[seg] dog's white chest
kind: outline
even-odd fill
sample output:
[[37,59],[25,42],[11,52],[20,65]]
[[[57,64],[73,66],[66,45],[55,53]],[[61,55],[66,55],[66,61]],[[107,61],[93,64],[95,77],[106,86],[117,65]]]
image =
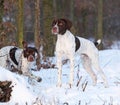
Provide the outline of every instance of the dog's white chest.
[[23,74],[27,72],[28,72],[29,66],[29,61],[28,63],[27,58],[24,58],[23,55],[22,53],[21,59],[20,63],[21,61],[20,67],[21,65],[21,69],[23,73]]
[[65,35],[61,36],[62,35],[58,35],[58,37],[56,45],[56,52],[58,52],[62,53],[66,55],[75,51],[75,40],[73,35],[70,35],[71,33],[67,31]]

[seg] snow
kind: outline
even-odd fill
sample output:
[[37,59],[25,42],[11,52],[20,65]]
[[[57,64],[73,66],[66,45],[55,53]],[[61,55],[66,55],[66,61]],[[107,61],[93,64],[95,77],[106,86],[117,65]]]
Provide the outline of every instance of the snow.
[[[70,89],[68,84],[69,78],[69,62],[64,65],[63,64],[62,81],[62,87],[56,87],[57,77],[57,69],[42,69],[39,71],[31,71],[34,75],[42,77],[42,82],[36,82],[35,80],[31,80],[25,76],[14,73],[11,72],[1,67],[0,68],[0,81],[4,81],[7,80],[12,81],[12,87],[13,85],[10,101],[5,103],[0,103],[0,105],[120,105],[120,50],[114,50],[110,49],[112,50],[104,50],[99,52],[100,56],[100,65],[104,72],[107,77],[109,85],[109,88],[105,88],[102,80],[98,73],[96,71],[98,78],[97,84],[96,86],[92,86],[92,81],[90,77],[83,68],[81,64],[81,60],[77,56],[76,59],[74,74],[74,81],[75,79],[74,86]],[[51,61],[55,62],[55,57],[53,57]],[[77,87],[78,80],[80,82]]]
[[120,41],[113,41],[113,43],[111,47],[112,49],[115,48],[113,49],[118,49],[119,48],[120,50]]

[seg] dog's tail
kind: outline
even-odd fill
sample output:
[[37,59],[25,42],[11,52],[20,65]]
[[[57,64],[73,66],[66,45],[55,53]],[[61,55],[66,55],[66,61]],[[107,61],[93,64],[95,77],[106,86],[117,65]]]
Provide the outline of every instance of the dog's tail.
[[95,46],[97,46],[101,43],[101,39],[98,39],[98,40],[94,42]]

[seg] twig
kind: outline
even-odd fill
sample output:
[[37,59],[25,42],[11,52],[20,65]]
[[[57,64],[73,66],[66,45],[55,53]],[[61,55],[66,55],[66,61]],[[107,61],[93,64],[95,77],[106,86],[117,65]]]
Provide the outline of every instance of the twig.
[[83,86],[83,92],[84,92],[88,83],[88,80]]
[[[79,75],[80,69],[79,71],[79,66],[78,64],[77,76],[78,80],[79,79]],[[76,65],[76,67],[77,67],[77,66]]]
[[68,102],[64,102],[63,105],[69,105]]
[[103,67],[104,68],[112,61],[112,57]]
[[116,76],[117,81],[113,82],[117,85],[119,85],[120,83],[120,79],[117,77]]
[[116,84],[117,87],[120,83],[120,82],[117,81],[113,82]]
[[81,105],[81,100],[79,100],[79,104],[77,105]]
[[78,81],[76,85],[78,87],[82,78],[82,76],[81,76]]

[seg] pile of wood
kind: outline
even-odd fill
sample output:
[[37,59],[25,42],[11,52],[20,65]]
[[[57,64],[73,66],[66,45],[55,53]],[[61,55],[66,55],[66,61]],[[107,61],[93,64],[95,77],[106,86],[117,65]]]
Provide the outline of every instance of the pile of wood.
[[13,82],[9,81],[0,81],[0,102],[8,102],[10,100],[12,89],[11,83]]

